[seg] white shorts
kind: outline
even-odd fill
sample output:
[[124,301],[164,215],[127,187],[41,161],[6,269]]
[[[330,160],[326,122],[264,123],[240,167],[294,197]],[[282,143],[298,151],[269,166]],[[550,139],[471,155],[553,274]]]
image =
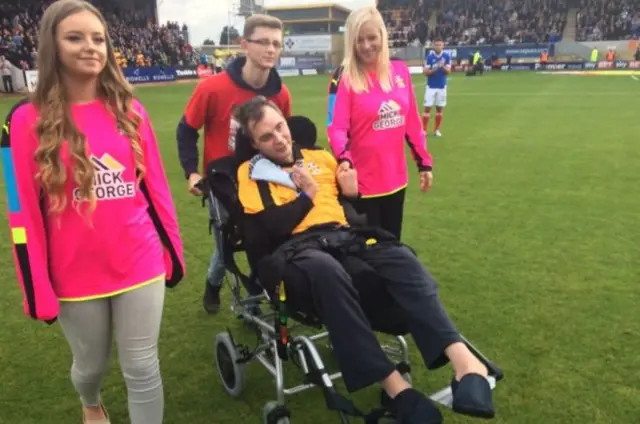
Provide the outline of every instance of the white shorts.
[[427,87],[426,90],[424,100],[424,107],[433,107],[434,105],[438,107],[445,107],[446,105],[447,92],[447,88],[441,89],[436,89]]

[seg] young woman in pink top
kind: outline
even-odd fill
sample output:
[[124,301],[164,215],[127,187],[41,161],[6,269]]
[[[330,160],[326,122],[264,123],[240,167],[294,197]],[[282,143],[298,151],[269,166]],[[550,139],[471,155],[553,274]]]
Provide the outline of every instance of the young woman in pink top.
[[383,228],[400,238],[401,234],[405,191],[409,181],[405,151],[405,140],[408,145],[419,172],[421,189],[424,193],[430,189],[432,182],[432,158],[426,147],[426,135],[423,130],[410,74],[405,62],[390,59],[387,33],[383,19],[376,6],[360,8],[351,13],[346,22],[345,41],[345,57],[342,65],[333,75],[329,90],[328,119],[328,138],[334,154],[343,167],[353,166],[358,174],[358,181],[361,197],[358,203],[359,212],[366,214],[369,223]]
[[117,343],[121,367],[128,390],[129,415],[131,424],[162,424],[164,402],[157,347],[166,286],[174,287],[184,276],[183,250],[174,206],[153,129],[144,108],[133,98],[132,90],[118,67],[104,18],[92,5],[80,0],[61,0],[48,7],[41,21],[38,63],[39,79],[33,96],[13,107],[5,123],[1,145],[8,202],[8,212],[17,276],[23,291],[25,313],[31,318],[49,323],[59,321],[73,354],[71,377],[83,407],[82,413],[84,424],[109,424],[109,418],[100,396],[101,382],[107,371],[112,339]]

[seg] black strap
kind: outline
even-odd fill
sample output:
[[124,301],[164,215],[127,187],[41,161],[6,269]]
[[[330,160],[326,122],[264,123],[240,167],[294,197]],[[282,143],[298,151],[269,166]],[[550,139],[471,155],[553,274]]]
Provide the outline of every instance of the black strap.
[[363,418],[366,424],[378,424],[380,420],[385,417],[389,417],[396,418],[389,414],[388,408],[380,407],[375,409],[374,409],[367,414],[365,414]]
[[326,375],[326,369],[311,370],[307,375],[308,381],[316,386],[321,387],[326,401],[327,409],[340,412],[348,416],[362,418],[366,424],[378,424],[379,420],[384,417],[392,417],[390,411],[387,407],[383,406],[374,409],[367,413],[364,412],[355,406],[354,402],[338,393],[334,387],[327,387],[324,383],[323,375]]
[[403,361],[402,361],[398,363],[396,367],[397,371],[401,374],[407,374],[411,373],[411,366],[407,363]]
[[268,182],[263,180],[258,180],[257,183],[258,190],[263,204],[263,208],[266,209],[275,205]]
[[[239,278],[240,278],[245,288],[250,284],[251,278],[241,271],[236,262],[234,252],[232,248],[224,248],[223,251],[223,260],[228,270]],[[227,237],[226,233],[223,229],[223,235],[226,239]],[[230,247],[228,242],[226,247]]]
[[362,418],[366,424],[378,424],[381,419],[388,416],[391,416],[388,408],[382,406],[371,410],[370,412],[366,413],[357,408],[353,402],[333,390],[334,391],[327,391],[325,395],[327,402],[328,409],[341,412],[349,416]]

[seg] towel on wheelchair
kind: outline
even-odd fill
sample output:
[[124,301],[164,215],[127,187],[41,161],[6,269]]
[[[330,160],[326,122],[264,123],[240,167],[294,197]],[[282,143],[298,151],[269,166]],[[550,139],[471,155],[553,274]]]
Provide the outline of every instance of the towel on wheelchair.
[[[462,341],[489,370],[491,389],[502,376],[501,371],[480,354],[450,325],[435,296],[435,285],[418,287],[413,282],[431,278],[408,248],[381,229],[367,227],[345,199],[341,199],[350,226],[319,225],[275,245],[255,234],[265,230],[245,213],[238,192],[238,166],[251,158],[262,167],[255,173],[264,180],[279,181],[277,166],[265,161],[239,136],[236,157],[218,160],[209,165],[207,182],[212,194],[208,199],[220,203],[228,212],[229,220],[222,226],[225,237],[225,263],[232,274],[242,282],[254,301],[261,289],[274,311],[273,325],[243,308],[239,315],[246,321],[255,324],[262,344],[252,352],[237,347],[230,336],[219,338],[234,362],[230,366],[236,378],[225,380],[224,359],[217,352],[218,370],[230,395],[238,395],[238,377],[244,373],[241,365],[255,358],[275,375],[279,402],[265,405],[265,422],[286,423],[291,413],[284,407],[284,396],[314,386],[322,387],[328,408],[338,411],[342,422],[347,422],[347,415],[362,417],[372,422],[386,414],[394,415],[401,422],[412,423],[411,411],[400,411],[392,402],[366,415],[336,392],[331,381],[344,376],[348,391],[355,391],[382,380],[396,368],[408,378],[410,370],[404,334],[412,333],[429,368],[437,368],[448,362],[442,353],[446,345]],[[494,415],[490,399],[478,400],[478,381],[463,385],[464,379],[430,398],[467,414],[489,418]],[[297,148],[314,147],[316,139],[315,126],[306,118],[296,117],[287,120]],[[327,335],[330,339],[342,372],[329,376],[312,342]],[[298,359],[308,381],[298,388],[283,389],[281,360]],[[289,319],[318,328],[327,327],[330,331],[316,338],[290,335],[287,324]],[[396,336],[401,349],[382,348],[373,336],[374,331]],[[240,272],[232,254],[245,250],[252,271],[249,277]],[[440,414],[431,412],[419,422],[442,422]],[[384,353],[400,353],[402,360],[394,364]],[[241,300],[237,285],[233,288],[237,304],[248,304],[248,299]],[[451,396],[457,385],[460,396]],[[261,196],[269,194],[260,189]]]

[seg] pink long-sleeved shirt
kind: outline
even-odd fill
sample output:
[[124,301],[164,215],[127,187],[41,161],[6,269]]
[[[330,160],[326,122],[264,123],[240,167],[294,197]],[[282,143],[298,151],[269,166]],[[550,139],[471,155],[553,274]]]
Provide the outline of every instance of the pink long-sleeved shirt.
[[407,186],[408,182],[408,173],[404,146],[407,141],[414,160],[421,171],[432,169],[432,157],[426,147],[426,135],[423,129],[409,70],[404,62],[397,60],[391,60],[393,88],[391,92],[385,93],[377,80],[372,76],[368,92],[356,94],[345,85],[345,77],[339,68],[333,75],[329,91],[327,131],[330,145],[337,159],[350,161],[358,173],[358,184],[362,197],[375,197],[393,193]]
[[170,288],[182,279],[185,271],[182,246],[175,209],[164,171],[155,135],[145,109],[135,100],[134,107],[142,117],[139,132],[145,159],[146,173],[142,182],[138,183],[130,140],[118,130],[115,119],[99,99],[91,103],[72,105],[73,122],[86,137],[91,162],[95,168],[94,187],[98,205],[88,219],[73,208],[72,203],[76,190],[68,146],[64,143],[60,153],[66,171],[67,179],[64,189],[68,201],[67,208],[59,214],[47,214],[46,201],[41,202],[41,196],[46,197],[35,176],[38,171],[34,153],[39,143],[36,132],[38,113],[34,105],[23,101],[12,110],[4,127],[1,146],[7,197],[9,223],[12,239],[17,276],[22,290],[25,314],[37,320],[52,321],[58,316],[60,301],[78,301],[110,296],[153,282],[164,281]]

